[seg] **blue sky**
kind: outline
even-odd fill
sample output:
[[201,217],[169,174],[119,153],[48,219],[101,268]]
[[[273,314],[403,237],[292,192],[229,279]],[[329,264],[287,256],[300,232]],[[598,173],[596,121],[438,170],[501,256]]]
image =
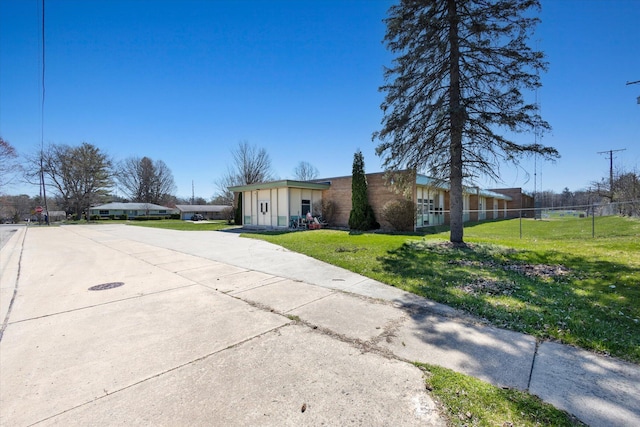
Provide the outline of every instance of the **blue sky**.
[[[79,145],[83,140],[97,146],[117,160],[137,155],[164,161],[173,172],[179,197],[191,197],[193,181],[196,196],[211,198],[217,190],[215,184],[231,162],[231,150],[242,140],[267,150],[278,178],[292,178],[295,166],[302,160],[312,163],[323,177],[350,175],[354,151],[362,149],[367,173],[383,170],[370,135],[380,128],[383,66],[391,64],[392,57],[383,44],[385,15],[393,0],[199,0],[90,0],[46,0],[46,53],[44,125],[44,143]],[[504,164],[501,169],[502,183],[479,181],[485,187],[514,186],[530,190],[579,190],[608,175],[609,162],[599,151],[627,149],[614,155],[615,166],[630,170],[640,166],[640,84],[627,86],[625,82],[640,80],[640,0],[542,0],[541,22],[532,40],[546,53],[550,71],[542,75],[543,88],[538,91],[543,116],[554,129],[540,141],[558,149],[562,157],[555,164],[538,162],[534,187],[534,161],[523,161],[523,171]],[[0,135],[24,155],[36,151],[41,143],[41,0],[0,0]],[[5,192],[37,194],[37,188],[16,184]],[[533,136],[522,136],[522,141],[533,142]]]

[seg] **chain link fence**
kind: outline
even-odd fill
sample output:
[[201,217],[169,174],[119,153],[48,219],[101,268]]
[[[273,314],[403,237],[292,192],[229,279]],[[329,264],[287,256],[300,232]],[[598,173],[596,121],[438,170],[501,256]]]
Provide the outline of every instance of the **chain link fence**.
[[[582,237],[613,237],[638,236],[640,232],[640,200],[626,201],[557,207],[542,207],[509,211],[509,217],[517,216],[520,220],[519,233],[521,237],[531,237],[546,230],[543,224],[533,225],[527,223],[527,221],[554,222],[552,226],[546,227],[550,230],[556,230],[557,237],[577,238]],[[630,223],[615,221],[614,217],[622,217],[632,219]]]

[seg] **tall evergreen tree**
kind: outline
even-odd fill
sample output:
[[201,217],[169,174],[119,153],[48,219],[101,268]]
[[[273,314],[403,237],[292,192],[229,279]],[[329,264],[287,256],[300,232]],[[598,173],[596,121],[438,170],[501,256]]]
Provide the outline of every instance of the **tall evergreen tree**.
[[521,144],[497,132],[504,129],[512,133],[528,130],[546,131],[550,126],[539,116],[537,105],[525,102],[521,89],[532,91],[541,85],[538,71],[546,69],[543,54],[528,47],[526,41],[539,20],[530,13],[540,8],[539,0],[401,0],[400,4],[391,7],[386,21],[387,31],[384,39],[390,51],[397,54],[393,66],[385,71],[386,84],[379,89],[387,93],[381,107],[383,112],[382,129],[373,135],[379,142],[375,152],[385,159],[383,164],[389,169],[407,168],[426,171],[431,175],[448,181],[450,186],[450,240],[455,243],[463,243],[463,181],[486,175],[498,180],[500,162],[507,161],[517,165],[523,155],[537,153],[550,160],[559,156],[554,148],[534,143]]
[[376,223],[373,211],[368,202],[367,183],[364,168],[364,159],[361,151],[354,153],[354,158],[352,172],[352,207],[349,218],[349,226],[351,229],[364,231],[376,228]]

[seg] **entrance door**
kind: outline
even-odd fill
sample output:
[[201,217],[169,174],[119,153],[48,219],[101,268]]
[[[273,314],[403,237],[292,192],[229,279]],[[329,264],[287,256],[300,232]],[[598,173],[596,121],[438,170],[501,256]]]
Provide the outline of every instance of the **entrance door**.
[[269,226],[271,225],[270,206],[270,200],[259,200],[258,203],[259,212],[258,213],[258,225],[264,225]]

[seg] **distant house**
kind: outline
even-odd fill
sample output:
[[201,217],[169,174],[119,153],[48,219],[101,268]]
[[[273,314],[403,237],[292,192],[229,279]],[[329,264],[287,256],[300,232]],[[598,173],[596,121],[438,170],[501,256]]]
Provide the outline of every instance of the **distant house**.
[[55,210],[51,210],[49,211],[48,212],[48,218],[50,222],[55,222],[64,220],[68,217],[65,211]]
[[[349,216],[352,206],[352,175],[311,181],[300,181],[284,180],[231,187],[231,191],[242,195],[242,210],[243,226],[250,228],[288,228],[308,212],[315,216],[323,215],[323,205],[331,205],[331,225],[337,227],[348,227]],[[406,171],[397,172],[398,182],[403,181],[404,193],[410,196],[417,209],[415,229],[450,223],[450,195],[448,185],[427,176]],[[463,218],[464,222],[517,217],[521,213],[517,212],[533,201],[518,188],[485,190],[475,187],[464,187],[463,192]],[[382,215],[384,207],[389,201],[401,199],[398,187],[386,173],[366,174],[369,203],[372,207],[376,218],[383,229],[390,229],[392,225],[385,222]]]
[[140,216],[169,216],[177,212],[176,209],[149,203],[134,203],[114,202],[90,208],[90,217],[98,216],[102,218],[108,218],[112,216],[116,217],[116,218],[124,216],[128,218],[134,218]]
[[222,205],[175,205],[180,214],[180,219],[185,220],[191,220],[195,214],[201,214],[205,219],[218,220],[227,219],[225,216],[225,211],[233,207],[232,206]]

